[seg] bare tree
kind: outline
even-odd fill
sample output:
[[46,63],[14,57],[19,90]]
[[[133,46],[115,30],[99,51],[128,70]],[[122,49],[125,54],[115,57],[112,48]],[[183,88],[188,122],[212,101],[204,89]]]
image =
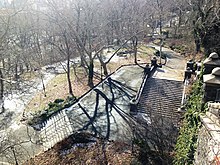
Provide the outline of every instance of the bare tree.
[[4,98],[5,84],[4,86],[5,74],[4,75],[5,68],[6,50],[8,43],[8,35],[10,30],[11,22],[12,17],[17,14],[18,11],[13,12],[9,11],[7,13],[7,11],[1,15],[0,16],[1,23],[0,28],[1,28],[0,35],[0,46],[1,50],[0,59],[1,63],[0,70],[0,88],[0,102],[1,112],[4,111],[4,101],[3,103]]
[[201,47],[202,45],[206,49],[206,53],[210,53],[212,51],[219,51],[218,46],[216,39],[217,39],[219,35],[218,31],[214,30],[219,27],[219,20],[220,8],[219,1],[215,0],[201,0],[203,1],[196,0],[192,0],[194,1],[189,1],[189,4],[191,8],[191,13],[192,13],[191,17],[192,21],[191,23],[193,26],[193,30],[194,38],[196,46],[196,52],[197,52],[201,51]]

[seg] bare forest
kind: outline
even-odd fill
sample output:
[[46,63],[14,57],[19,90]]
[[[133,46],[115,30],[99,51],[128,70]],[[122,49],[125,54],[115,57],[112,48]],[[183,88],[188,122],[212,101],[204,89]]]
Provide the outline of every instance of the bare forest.
[[[149,53],[149,49],[146,45],[152,43],[156,44],[160,47],[159,55],[161,64],[162,46],[179,52],[185,58],[203,54],[207,55],[211,52],[215,51],[220,53],[220,4],[218,0],[9,0],[0,0],[0,113],[1,117],[0,126],[0,156],[5,155],[12,163],[20,161],[14,156],[28,151],[14,150],[17,146],[27,142],[18,139],[16,140],[14,135],[6,133],[9,128],[10,121],[16,120],[22,120],[22,117],[26,117],[25,111],[32,109],[27,105],[31,100],[26,99],[34,96],[39,83],[43,100],[55,101],[50,99],[50,95],[55,95],[54,93],[50,93],[48,87],[47,76],[54,77],[47,72],[52,72],[59,76],[60,69],[65,77],[65,92],[68,97],[64,102],[73,101],[100,82],[123,64],[136,64],[149,62],[155,53]],[[20,98],[28,100],[22,108],[15,108],[19,109],[19,115],[14,118],[12,113],[9,113],[5,102],[16,95],[17,98]],[[122,56],[127,53],[131,55],[128,63],[112,63],[112,59],[116,56]],[[157,139],[155,143],[159,147],[160,140]],[[31,94],[24,98],[22,97],[30,91]],[[83,85],[79,86],[76,85],[83,80]],[[61,66],[58,70],[55,66],[55,64]],[[48,101],[49,108],[54,107]],[[140,136],[145,141],[150,139]],[[60,99],[61,94],[54,99]],[[145,57],[141,54],[149,54]],[[29,141],[34,140],[30,137]],[[109,56],[105,56],[108,52]],[[58,86],[53,84],[50,86]]]

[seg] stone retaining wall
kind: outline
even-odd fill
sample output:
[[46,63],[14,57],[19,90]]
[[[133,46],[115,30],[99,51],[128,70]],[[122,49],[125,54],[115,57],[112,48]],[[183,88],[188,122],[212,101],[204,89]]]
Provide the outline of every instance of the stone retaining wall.
[[219,112],[220,107],[220,103],[209,103],[209,110],[206,114],[206,115],[201,117],[202,121],[202,126],[199,132],[198,138],[197,149],[195,156],[195,164],[198,165],[220,165],[220,125],[219,123],[220,119]]

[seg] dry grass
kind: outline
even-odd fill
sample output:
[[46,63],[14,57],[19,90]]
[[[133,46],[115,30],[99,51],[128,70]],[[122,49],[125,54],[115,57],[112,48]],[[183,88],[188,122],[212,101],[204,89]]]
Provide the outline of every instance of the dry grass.
[[187,60],[193,59],[194,61],[198,61],[204,59],[204,51],[202,47],[201,53],[197,53],[195,52],[195,48],[194,39],[190,37],[187,38],[175,39],[174,38],[166,39],[165,44],[164,46],[168,48],[172,47],[175,49],[173,50],[182,54],[185,58]]
[[[25,111],[27,112],[29,111],[33,112],[42,110],[46,108],[49,102],[53,102],[55,99],[60,98],[65,98],[69,95],[68,91],[68,87],[67,78],[66,74],[59,74],[49,82],[46,86],[46,97],[44,96],[44,92],[42,91],[38,92],[35,96],[29,103],[26,107]],[[78,70],[77,68],[78,76],[77,78],[73,73],[73,71],[71,72],[71,76],[73,91],[74,95],[78,97],[79,96],[83,95],[89,88],[86,84],[87,84],[87,79],[84,72],[83,72],[80,67]]]
[[154,48],[153,50],[153,48],[142,45],[138,48],[138,59],[145,60],[144,62],[150,62],[150,59],[154,56],[155,50]]

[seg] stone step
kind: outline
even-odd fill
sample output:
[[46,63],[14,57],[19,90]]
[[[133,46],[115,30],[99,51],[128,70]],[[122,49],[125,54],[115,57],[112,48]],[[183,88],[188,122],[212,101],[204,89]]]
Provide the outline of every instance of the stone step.
[[158,79],[150,78],[147,82],[142,93],[138,106],[138,112],[145,113],[149,115],[151,114],[161,116],[170,119],[175,123],[178,123],[180,116],[178,112],[178,108],[181,106],[182,92],[183,91],[182,82],[175,81],[169,80]]
[[61,141],[72,134],[73,132],[73,130],[70,122],[69,121],[68,117],[65,112],[65,110],[63,110],[50,118],[50,119],[45,122],[45,126],[41,129],[40,137],[41,135],[41,141],[43,142],[44,150],[45,151],[52,147],[57,143]]

